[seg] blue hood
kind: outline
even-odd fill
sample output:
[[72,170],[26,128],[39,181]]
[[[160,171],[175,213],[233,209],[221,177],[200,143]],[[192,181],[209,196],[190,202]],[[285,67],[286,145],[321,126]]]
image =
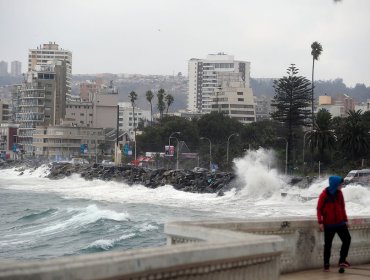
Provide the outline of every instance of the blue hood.
[[340,185],[343,183],[343,178],[340,176],[330,176],[329,179],[329,185],[328,190],[331,195],[334,195],[336,193],[339,186]]

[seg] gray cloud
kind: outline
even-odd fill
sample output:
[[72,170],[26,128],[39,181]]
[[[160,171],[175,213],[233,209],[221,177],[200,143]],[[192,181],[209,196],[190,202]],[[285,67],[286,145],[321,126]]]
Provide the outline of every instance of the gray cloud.
[[368,52],[370,48],[370,22],[369,17],[370,1],[364,0],[335,2],[331,0],[244,0],[185,0],[138,0],[134,1],[106,0],[65,0],[61,1],[37,0],[28,1],[14,0],[0,0],[0,34],[2,42],[0,46],[0,60],[22,60],[25,71],[28,49],[53,40],[73,52],[73,73],[98,73],[102,72],[156,74],[172,74],[180,71],[186,73],[188,59],[195,57],[203,58],[209,53],[222,51],[234,55],[237,59],[251,61],[251,77],[279,77],[285,74],[285,69],[293,62],[301,69],[301,74],[310,77],[311,65],[310,44],[314,41],[320,42],[325,50],[316,65],[316,79],[334,79],[341,76],[349,86],[361,82],[370,85],[370,76],[367,70],[370,60]]

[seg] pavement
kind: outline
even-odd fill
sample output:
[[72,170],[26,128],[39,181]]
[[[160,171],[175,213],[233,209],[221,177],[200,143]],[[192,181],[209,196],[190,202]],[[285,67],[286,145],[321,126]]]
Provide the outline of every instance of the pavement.
[[370,280],[370,264],[365,265],[354,265],[350,268],[347,268],[343,274],[338,273],[338,267],[332,266],[329,272],[325,272],[321,269],[316,269],[296,272],[292,273],[284,274],[280,276],[280,280],[298,280],[309,279],[320,280],[324,279],[335,280],[339,279],[342,280],[366,280],[364,279]]

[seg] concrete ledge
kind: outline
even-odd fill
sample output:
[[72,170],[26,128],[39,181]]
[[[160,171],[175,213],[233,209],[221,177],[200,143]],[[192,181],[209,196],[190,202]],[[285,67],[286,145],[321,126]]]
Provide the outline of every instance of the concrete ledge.
[[60,280],[65,279],[178,279],[191,279],[196,276],[200,279],[225,279],[225,273],[237,279],[279,279],[279,272],[280,256],[282,249],[282,238],[275,236],[258,236],[240,232],[233,232],[228,230],[208,228],[193,225],[190,226],[192,233],[200,238],[206,238],[201,242],[155,248],[132,250],[125,252],[112,252],[62,258],[45,261],[18,263],[9,264],[5,267],[0,267],[0,279],[38,279],[47,280],[56,279]]
[[[185,242],[195,242],[204,239],[205,228],[227,229],[234,232],[252,233],[261,236],[274,235],[278,235],[284,240],[283,251],[281,258],[281,272],[284,273],[313,268],[322,267],[323,261],[323,251],[324,237],[322,232],[320,232],[315,218],[290,217],[283,220],[281,218],[246,220],[225,220],[177,223],[172,223],[165,226],[165,231],[168,236],[167,244],[177,244]],[[370,262],[370,217],[352,217],[349,222],[350,224],[350,232],[352,236],[352,242],[348,258],[352,264],[365,264]],[[337,264],[339,260],[339,252],[341,243],[337,235],[333,241],[331,264]],[[195,233],[191,228],[194,224],[203,228],[203,233]]]

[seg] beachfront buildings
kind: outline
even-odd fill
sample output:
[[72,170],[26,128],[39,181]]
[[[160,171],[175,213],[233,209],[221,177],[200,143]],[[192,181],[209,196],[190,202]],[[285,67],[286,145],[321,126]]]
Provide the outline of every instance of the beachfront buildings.
[[57,160],[66,160],[75,157],[81,157],[95,161],[99,151],[99,144],[103,143],[105,139],[103,129],[99,128],[79,127],[63,125],[57,126],[37,126],[33,134],[34,155],[40,157],[45,157]]
[[59,45],[54,42],[48,42],[50,43],[43,44],[39,46],[35,49],[29,49],[28,58],[28,72],[36,70],[38,66],[46,66],[53,63],[55,61],[64,61],[66,66],[66,86],[67,90],[66,95],[68,99],[71,94],[72,69],[72,52],[61,48],[60,49]]
[[66,107],[66,95],[67,91],[66,78],[66,65],[65,61],[54,61],[46,65],[38,65],[31,71],[27,73],[27,77],[25,82],[19,85],[14,85],[12,93],[12,107],[13,121],[19,125],[18,134],[18,143],[22,144],[24,150],[29,153],[33,153],[32,142],[32,135],[36,126],[45,125],[56,125],[60,124],[65,115]]
[[188,104],[187,109],[192,112],[209,113],[213,111],[221,111],[227,114],[231,117],[235,118],[244,123],[255,121],[255,111],[252,90],[250,86],[250,62],[244,61],[236,61],[233,56],[222,53],[208,55],[205,59],[193,58],[189,60],[188,65],[189,82],[188,97]]
[[89,94],[89,98],[86,100],[82,100],[82,98],[67,101],[66,108],[65,120],[76,126],[81,126],[99,128],[115,128],[117,125],[117,115],[118,93],[117,88],[112,85],[108,86],[102,85],[96,91]]
[[[129,136],[132,140],[134,137],[134,129],[139,127],[139,123],[145,124],[150,121],[150,111],[146,110],[143,110],[137,107],[134,107],[134,113],[132,107],[132,106],[130,102],[120,102],[118,103],[119,107],[119,130],[121,131],[128,132]],[[134,125],[135,122],[135,127]]]

